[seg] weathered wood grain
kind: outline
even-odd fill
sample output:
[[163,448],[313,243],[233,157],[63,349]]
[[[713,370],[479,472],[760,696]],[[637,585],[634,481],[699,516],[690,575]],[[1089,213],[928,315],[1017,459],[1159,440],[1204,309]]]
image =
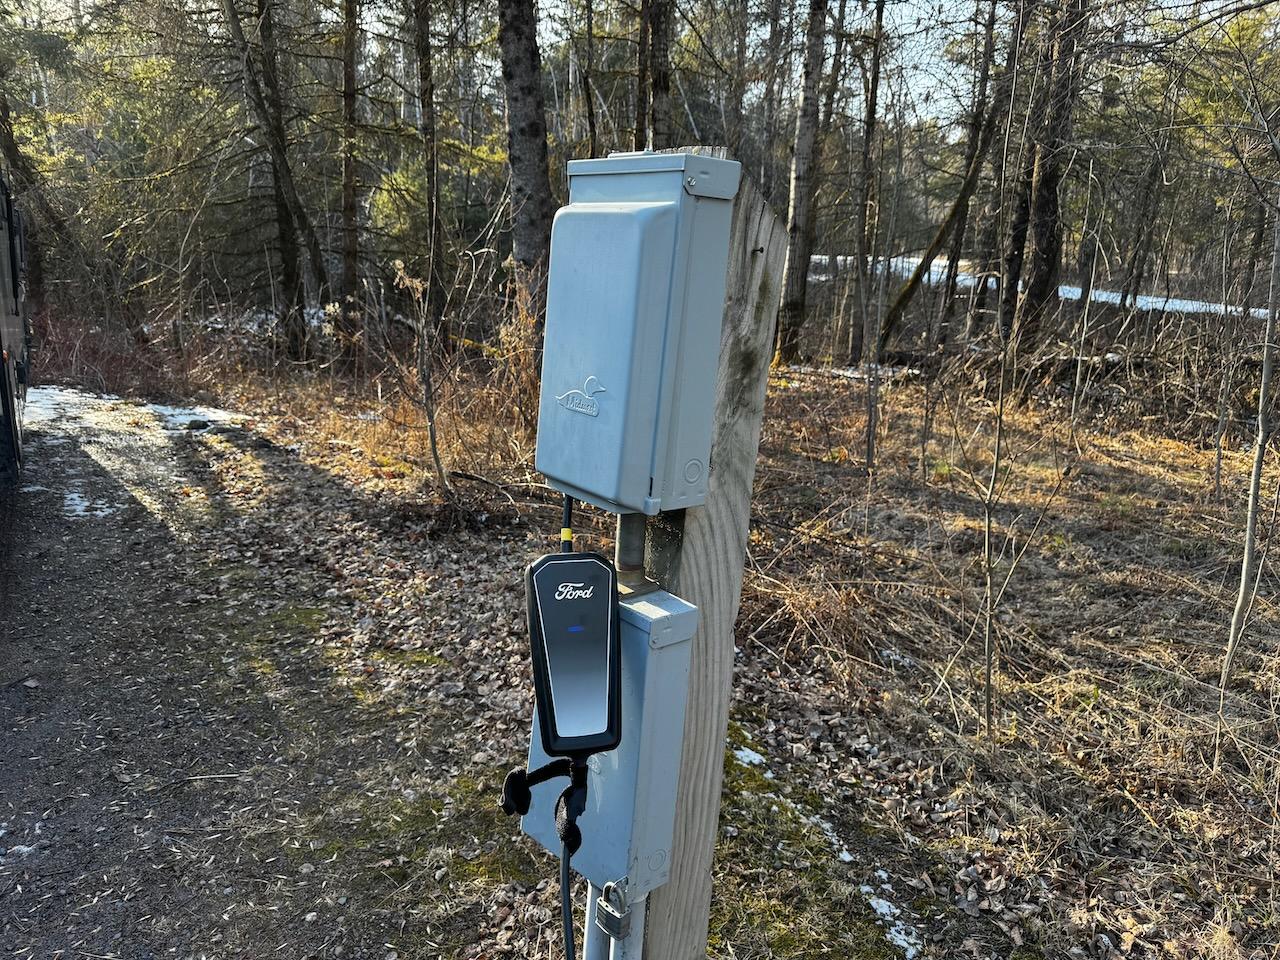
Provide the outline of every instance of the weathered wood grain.
[[700,625],[694,640],[670,882],[649,897],[644,956],[650,960],[682,960],[705,956],[711,896],[711,871],[717,833],[734,655],[734,624],[738,613],[748,533],[750,506],[786,242],[785,229],[745,175],[733,213],[708,494],[705,505],[656,517],[647,529],[646,568],[665,588],[700,607]]

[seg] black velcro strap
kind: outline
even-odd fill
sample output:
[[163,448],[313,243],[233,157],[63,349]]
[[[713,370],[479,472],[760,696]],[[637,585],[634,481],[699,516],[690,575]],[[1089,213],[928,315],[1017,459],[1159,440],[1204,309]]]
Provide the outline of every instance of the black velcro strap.
[[568,758],[560,758],[550,762],[543,766],[527,773],[527,782],[530,787],[537,785],[558,777],[568,777],[572,775],[573,768],[572,761]]
[[578,850],[582,842],[582,835],[577,823],[578,818],[585,812],[587,797],[587,781],[588,769],[585,763],[580,762],[573,764],[571,772],[571,783],[561,794],[557,801],[555,812],[557,834],[571,856]]
[[574,788],[570,787],[563,792],[557,801],[555,815],[557,834],[564,846],[567,854],[571,857],[576,854],[582,843],[582,836],[581,831],[576,822],[576,816],[571,818],[569,810],[570,804],[570,799],[569,795]]
[[500,807],[506,815],[516,814],[523,816],[528,814],[532,801],[531,788],[554,778],[571,776],[573,772],[572,762],[567,758],[560,758],[532,771],[517,768],[510,771],[504,780],[500,802]]

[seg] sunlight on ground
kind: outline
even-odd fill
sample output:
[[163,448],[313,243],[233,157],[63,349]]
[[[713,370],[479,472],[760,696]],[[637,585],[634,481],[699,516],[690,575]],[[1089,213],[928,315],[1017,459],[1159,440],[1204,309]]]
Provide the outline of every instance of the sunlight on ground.
[[[155,404],[139,404],[62,387],[41,387],[30,390],[24,418],[33,449],[29,482],[45,475],[37,454],[43,445],[56,458],[58,449],[69,442],[78,442],[79,448],[132,498],[180,540],[189,540],[192,526],[209,522],[214,510],[210,493],[180,464],[173,442],[191,435],[208,444],[230,446],[225,439],[205,433],[212,424],[224,427],[242,422],[243,416],[207,407],[177,407]],[[86,493],[86,479],[71,475],[62,493],[68,518],[104,517],[125,508],[126,504]],[[25,490],[36,495],[47,490],[40,483],[28,482]]]

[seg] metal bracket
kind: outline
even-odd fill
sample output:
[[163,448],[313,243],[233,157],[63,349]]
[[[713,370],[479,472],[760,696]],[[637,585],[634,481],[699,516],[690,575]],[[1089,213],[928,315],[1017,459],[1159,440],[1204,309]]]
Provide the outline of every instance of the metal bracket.
[[646,577],[643,571],[627,570],[618,569],[618,589],[620,597],[624,599],[636,597],[662,589],[657,582]]

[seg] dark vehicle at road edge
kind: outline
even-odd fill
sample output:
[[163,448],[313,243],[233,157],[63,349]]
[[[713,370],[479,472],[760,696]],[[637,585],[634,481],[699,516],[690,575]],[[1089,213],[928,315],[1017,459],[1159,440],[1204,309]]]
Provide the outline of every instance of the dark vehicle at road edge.
[[5,179],[0,174],[0,485],[15,482],[23,464],[22,418],[30,372],[31,330],[26,301],[26,259],[25,236],[21,217]]

